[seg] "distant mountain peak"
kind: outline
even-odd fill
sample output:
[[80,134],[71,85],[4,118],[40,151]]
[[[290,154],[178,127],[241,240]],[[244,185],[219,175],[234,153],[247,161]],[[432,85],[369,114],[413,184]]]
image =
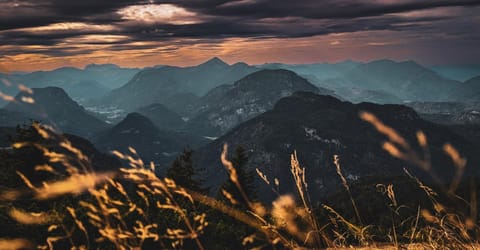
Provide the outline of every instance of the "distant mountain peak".
[[[43,111],[44,105],[49,107],[53,107],[56,105],[53,103],[61,103],[60,106],[64,108],[69,107],[74,107],[78,105],[76,102],[74,102],[62,88],[48,86],[50,87],[38,88],[32,88],[32,94],[25,92],[19,92],[15,97],[16,102],[11,102],[5,106],[6,109],[24,112],[36,113],[40,114],[39,110],[40,106]],[[22,102],[24,97],[31,98],[36,102],[32,103]]]
[[137,112],[134,112],[130,113],[122,120],[111,129],[115,131],[122,133],[121,131],[129,130],[130,132],[135,131],[146,133],[158,133],[159,130],[150,119],[143,115]]
[[342,63],[350,64],[354,64],[358,63],[358,62],[351,59],[347,59],[339,62],[336,63],[339,64],[344,64]]
[[[62,100],[66,100],[70,101],[71,99],[69,95],[65,92],[65,90],[59,87],[49,86],[42,88],[32,88],[33,93],[33,97],[45,96],[49,98],[58,98]],[[20,94],[16,97],[21,98],[25,93],[18,93]]]
[[[262,76],[275,75],[286,75],[300,77],[295,72],[285,69],[264,69],[257,71],[252,73],[252,74],[246,76],[245,78],[254,78]],[[238,80],[241,81],[242,79]]]
[[[282,82],[293,82],[298,81],[307,83],[311,85],[307,80],[299,76],[299,75],[292,71],[284,69],[263,69],[246,76],[234,83],[234,86],[242,87],[259,85],[263,86],[264,81],[274,79],[276,80],[271,82],[274,84],[279,84]],[[257,84],[252,84],[252,81]],[[313,89],[314,88],[312,84]]]
[[[38,72],[76,72],[81,71],[81,69],[71,66],[64,66],[66,67],[62,67],[52,70],[54,71],[35,71]],[[33,73],[35,73],[34,71]]]
[[225,66],[229,66],[229,65],[219,58],[218,57],[214,57],[205,62],[199,65],[200,66],[204,65],[213,66],[220,66],[224,67]]
[[250,74],[235,82],[233,86],[229,85],[219,88],[213,90],[202,99],[195,113],[199,114],[187,122],[186,128],[194,130],[201,134],[211,136],[216,136],[234,127],[241,122],[248,120],[272,108],[277,101],[283,97],[288,96],[298,91],[308,91],[318,93],[330,94],[332,91],[325,89],[321,89],[313,85],[304,78],[291,71],[282,69],[274,70],[263,69]]
[[480,76],[475,76],[477,77],[473,77],[466,81],[465,82],[465,83],[476,84],[480,84]]
[[93,63],[85,66],[84,70],[88,70],[105,69],[111,69],[109,70],[115,69],[119,69],[120,67],[118,65],[114,64],[97,64]]
[[247,63],[243,62],[238,62],[232,65],[233,66],[237,66],[248,67],[249,65]]
[[396,61],[389,59],[378,59],[380,60],[375,60],[367,63],[367,65],[387,65],[406,66],[421,68],[425,68],[424,67],[413,60],[400,61]]
[[[127,123],[128,124],[151,124],[153,125],[149,119],[141,114],[137,112],[131,112],[133,113],[129,113],[119,124]],[[118,124],[117,125],[118,127]]]
[[374,60],[367,63],[366,63],[367,65],[382,64],[394,64],[398,63],[390,59],[377,59],[379,60]]
[[419,67],[424,68],[424,66],[420,65],[420,64],[413,60],[409,60],[405,61],[399,62],[399,64],[406,65],[414,67]]

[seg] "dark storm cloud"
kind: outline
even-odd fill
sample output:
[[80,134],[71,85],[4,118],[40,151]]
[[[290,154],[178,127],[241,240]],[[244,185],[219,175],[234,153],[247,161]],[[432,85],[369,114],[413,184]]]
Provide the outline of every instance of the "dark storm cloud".
[[[239,37],[301,37],[343,32],[352,32],[360,30],[393,30],[410,29],[417,25],[416,22],[431,21],[436,21],[448,19],[448,17],[431,17],[411,18],[407,19],[396,17],[370,17],[359,20],[355,19],[329,20],[320,21],[316,20],[306,20],[299,18],[294,19],[278,20],[271,22],[257,22],[249,20],[233,19],[228,20],[222,19],[203,23],[183,25],[163,24],[121,25],[116,31],[106,30],[69,30],[61,31],[33,32],[19,30],[6,31],[0,34],[0,45],[4,45],[13,43],[19,45],[33,45],[37,44],[46,45],[53,45],[66,39],[88,35],[124,35],[131,38],[123,40],[123,42],[141,41],[155,41],[176,38],[216,38]],[[399,24],[407,21],[409,25],[396,26],[391,24]],[[92,41],[89,43],[111,43],[109,42],[100,42]]]
[[[395,2],[346,0],[307,0],[303,1],[281,0],[241,0],[235,1],[213,0],[182,0],[172,1],[122,0],[81,0],[77,1],[55,0],[38,0],[16,1],[0,0],[0,45],[56,45],[68,39],[92,35],[106,35],[125,36],[126,38],[113,41],[85,41],[90,44],[113,44],[112,49],[128,49],[131,43],[137,41],[165,41],[177,38],[191,38],[214,39],[233,37],[305,37],[325,34],[371,30],[408,30],[430,32],[450,32],[450,34],[469,39],[474,37],[467,34],[479,29],[473,23],[473,19],[467,15],[463,17],[463,12],[468,12],[468,8],[463,8],[457,16],[442,15],[436,16],[411,16],[393,15],[411,11],[426,10],[435,10],[439,8],[463,7],[480,5],[480,0],[400,0]],[[131,5],[170,3],[197,14],[200,22],[189,24],[165,24],[137,21],[125,21],[116,11]],[[91,25],[112,25],[113,29],[89,29],[55,30],[38,32],[27,28],[40,27],[63,22],[79,22]],[[457,26],[452,27],[447,21]],[[5,53],[12,54],[13,50]]]
[[134,4],[143,4],[147,1],[139,0],[82,0],[76,1],[54,0],[26,0],[22,1],[12,0],[0,0],[0,30],[29,27],[35,27],[62,22],[86,22],[103,23],[119,21],[120,17],[115,12],[117,9]]
[[247,16],[255,18],[266,18],[291,16],[307,18],[320,19],[355,18],[359,17],[378,16],[386,14],[397,13],[416,10],[430,9],[440,7],[469,6],[479,5],[480,1],[476,0],[424,0],[420,1],[416,0],[400,0],[396,2],[382,3],[384,1],[350,0],[306,0],[302,1],[282,0],[268,1],[270,0],[249,0],[227,1],[217,1],[185,0],[178,3],[183,6],[195,9],[203,13],[218,16]]

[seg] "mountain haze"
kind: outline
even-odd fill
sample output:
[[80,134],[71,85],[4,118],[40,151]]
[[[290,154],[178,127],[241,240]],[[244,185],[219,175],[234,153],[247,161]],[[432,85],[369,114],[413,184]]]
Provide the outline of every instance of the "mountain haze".
[[[256,68],[240,63],[229,65],[217,58],[212,59],[199,65],[191,67],[183,67],[165,66],[157,68],[144,69],[135,75],[128,83],[121,87],[112,91],[104,101],[104,103],[120,107],[129,110],[134,110],[137,108],[155,103],[161,104],[179,113],[182,106],[188,104],[178,97],[188,94],[200,97],[215,87],[224,84],[231,84],[237,80],[257,70]],[[166,101],[171,99],[174,103]]]
[[389,60],[379,60],[360,65],[348,72],[335,83],[345,86],[361,88],[371,90],[383,91],[396,96],[406,101],[446,101],[451,100],[450,93],[461,85],[459,82],[443,78],[434,72],[412,61],[396,62]]
[[[30,88],[55,87],[62,87],[72,98],[81,99],[90,99],[102,96],[110,90],[121,86],[133,77],[133,75],[139,71],[139,69],[129,68],[122,68],[113,64],[91,64],[82,69],[71,67],[64,67],[49,71],[37,71],[29,73],[17,74],[19,73],[6,74],[1,78],[9,80],[13,85],[22,84]],[[7,87],[0,83],[0,91],[12,95],[16,95],[19,91],[15,86]]]
[[432,70],[436,72],[440,75],[446,78],[463,82],[467,80],[476,76],[480,76],[480,64],[465,64],[461,65],[436,65],[431,67]]

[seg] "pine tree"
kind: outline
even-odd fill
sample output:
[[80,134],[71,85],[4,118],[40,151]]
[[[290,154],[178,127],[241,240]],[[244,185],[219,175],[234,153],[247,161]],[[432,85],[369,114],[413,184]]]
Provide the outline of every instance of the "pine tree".
[[[234,249],[244,249],[250,247],[240,244],[236,239],[242,239],[249,235],[254,234],[256,230],[227,215],[220,214],[215,210],[210,211],[209,222],[212,226],[208,227],[205,236],[205,241],[209,246],[211,248],[221,249],[226,247],[222,243],[218,243],[218,238],[224,239],[224,242],[229,242],[227,247]],[[230,160],[237,173],[238,179],[242,188],[250,201],[255,201],[257,197],[254,181],[255,173],[247,170],[246,165],[248,161],[247,151],[242,147],[238,145],[233,156]],[[235,184],[229,179],[221,186],[218,195],[219,199],[223,200],[228,203],[228,199],[223,195],[222,190],[228,192],[237,203],[234,207],[241,210],[245,210],[249,209],[247,203]]]
[[[208,193],[208,188],[202,188],[202,179],[198,179],[198,173],[201,169],[195,167],[192,160],[193,150],[187,147],[183,150],[182,154],[178,155],[166,173],[166,177],[174,180],[177,185],[188,190],[199,192],[204,194]],[[179,205],[186,213],[191,221],[197,215],[207,211],[207,208],[200,203],[195,202],[193,203],[183,195],[178,194],[174,194],[176,201]],[[181,220],[178,213],[170,210],[162,210],[158,216],[163,220],[167,228],[176,228]],[[186,249],[193,249],[195,246],[194,239],[185,240],[182,247]]]
[[[242,188],[250,201],[257,199],[255,180],[255,174],[253,170],[247,170],[246,165],[248,161],[247,151],[242,146],[238,146],[235,150],[235,154],[231,160],[232,164],[236,171],[238,176],[238,180]],[[226,191],[232,195],[234,200],[241,204],[239,205],[244,207],[247,205],[245,200],[236,186],[230,179],[223,184],[222,189]]]
[[182,154],[176,157],[170,168],[167,170],[166,177],[174,180],[176,184],[187,189],[199,192],[205,193],[208,189],[202,188],[201,180],[194,178],[198,175],[197,170],[193,164],[192,160],[193,150],[187,147],[184,150]]

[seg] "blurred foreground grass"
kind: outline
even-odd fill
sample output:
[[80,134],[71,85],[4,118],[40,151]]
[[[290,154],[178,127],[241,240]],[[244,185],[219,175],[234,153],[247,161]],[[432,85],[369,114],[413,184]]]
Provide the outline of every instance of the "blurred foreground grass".
[[[295,152],[291,156],[291,172],[297,191],[297,196],[280,194],[271,204],[263,204],[249,195],[242,185],[242,176],[229,158],[226,144],[220,157],[235,191],[222,189],[220,196],[212,197],[204,190],[197,190],[177,184],[175,177],[170,178],[157,176],[154,163],[144,163],[132,147],[127,154],[113,150],[112,154],[127,164],[117,170],[95,171],[88,156],[51,128],[34,123],[32,128],[44,142],[57,145],[60,150],[54,150],[36,141],[20,141],[13,144],[11,150],[36,149],[46,161],[35,166],[33,177],[14,169],[23,182],[25,186],[0,190],[1,216],[10,218],[13,222],[5,226],[19,232],[31,232],[22,228],[34,228],[39,234],[10,236],[0,239],[0,249],[178,249],[220,249],[237,248],[270,249],[319,249],[471,249],[478,248],[479,231],[476,187],[472,186],[469,199],[457,195],[466,161],[452,145],[444,144],[444,151],[451,159],[456,171],[453,181],[446,185],[439,180],[430,163],[428,140],[422,131],[416,133],[417,143],[423,151],[417,153],[410,144],[392,128],[384,124],[371,113],[361,112],[360,117],[371,124],[388,139],[383,144],[383,149],[395,157],[411,163],[430,174],[435,183],[435,188],[428,186],[405,170],[405,176],[413,181],[428,199],[428,206],[409,208],[413,213],[403,213],[407,205],[399,204],[396,191],[403,188],[392,183],[378,183],[374,186],[381,193],[365,195],[383,195],[387,201],[388,213],[377,215],[363,214],[357,203],[364,202],[354,197],[349,183],[343,175],[338,156],[333,159],[337,174],[347,195],[352,216],[346,216],[330,205],[313,206],[305,179],[306,169],[302,167]],[[368,224],[364,217],[383,216],[387,223],[382,225]],[[258,176],[269,186],[271,177],[263,175],[257,168]],[[232,238],[222,238],[227,231]]]

